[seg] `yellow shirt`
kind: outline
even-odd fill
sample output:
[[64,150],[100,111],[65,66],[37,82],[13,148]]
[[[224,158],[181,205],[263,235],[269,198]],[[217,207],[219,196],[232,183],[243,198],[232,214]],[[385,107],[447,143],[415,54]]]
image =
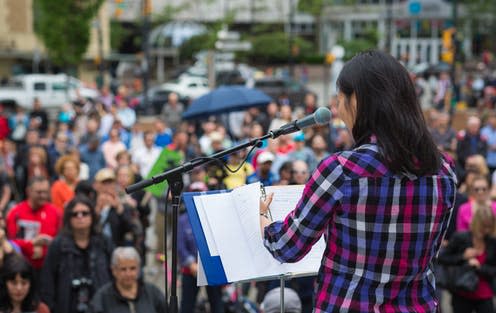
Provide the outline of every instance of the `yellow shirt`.
[[[226,186],[227,189],[232,189],[246,184],[246,178],[250,175],[254,173],[254,169],[252,165],[248,163],[245,163],[241,168],[240,170],[234,173],[227,171],[227,176],[223,181]],[[236,169],[239,165],[240,164],[230,164],[229,162],[228,166],[232,169]]]

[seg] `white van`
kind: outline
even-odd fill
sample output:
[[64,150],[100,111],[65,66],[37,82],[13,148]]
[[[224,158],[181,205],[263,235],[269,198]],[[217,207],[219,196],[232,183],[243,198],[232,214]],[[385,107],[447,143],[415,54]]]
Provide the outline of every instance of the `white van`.
[[53,75],[49,74],[28,74],[15,76],[6,87],[0,88],[0,102],[9,105],[16,104],[28,110],[32,108],[34,98],[38,98],[46,109],[55,108],[60,108],[64,103],[77,100],[80,97],[88,99],[96,99],[100,93],[94,88],[85,87],[81,81],[73,77],[62,74]]

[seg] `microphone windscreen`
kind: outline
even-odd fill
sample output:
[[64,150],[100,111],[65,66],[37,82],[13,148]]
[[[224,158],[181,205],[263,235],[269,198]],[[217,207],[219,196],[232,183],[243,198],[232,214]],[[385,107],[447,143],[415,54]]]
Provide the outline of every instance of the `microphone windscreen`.
[[319,107],[314,113],[314,117],[316,124],[322,125],[323,124],[327,124],[331,119],[331,111],[327,108],[323,107]]

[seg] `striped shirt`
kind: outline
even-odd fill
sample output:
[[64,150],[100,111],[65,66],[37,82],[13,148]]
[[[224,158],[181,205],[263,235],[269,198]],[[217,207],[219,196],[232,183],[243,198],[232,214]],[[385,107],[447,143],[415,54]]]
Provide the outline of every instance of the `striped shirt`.
[[314,307],[317,312],[435,312],[439,303],[435,295],[435,281],[430,265],[438,250],[447,228],[455,198],[456,182],[453,164],[444,159],[437,175],[420,177],[410,174],[395,174],[390,171],[380,157],[376,143],[372,141],[353,150],[334,154],[321,162],[305,186],[303,194],[295,209],[282,221],[275,222],[266,227],[264,244],[276,259],[282,262],[296,262],[308,253],[312,246],[324,234],[326,241],[326,247],[318,274]]

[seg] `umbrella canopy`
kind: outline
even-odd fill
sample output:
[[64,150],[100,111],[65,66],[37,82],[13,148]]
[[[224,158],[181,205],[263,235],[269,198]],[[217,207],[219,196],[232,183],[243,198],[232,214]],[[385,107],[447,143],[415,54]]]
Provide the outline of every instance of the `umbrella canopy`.
[[273,99],[258,89],[243,87],[245,86],[222,86],[202,96],[193,101],[187,110],[183,114],[183,119],[189,119],[207,117],[211,115],[215,115],[235,111],[239,111],[258,106],[265,106]]

